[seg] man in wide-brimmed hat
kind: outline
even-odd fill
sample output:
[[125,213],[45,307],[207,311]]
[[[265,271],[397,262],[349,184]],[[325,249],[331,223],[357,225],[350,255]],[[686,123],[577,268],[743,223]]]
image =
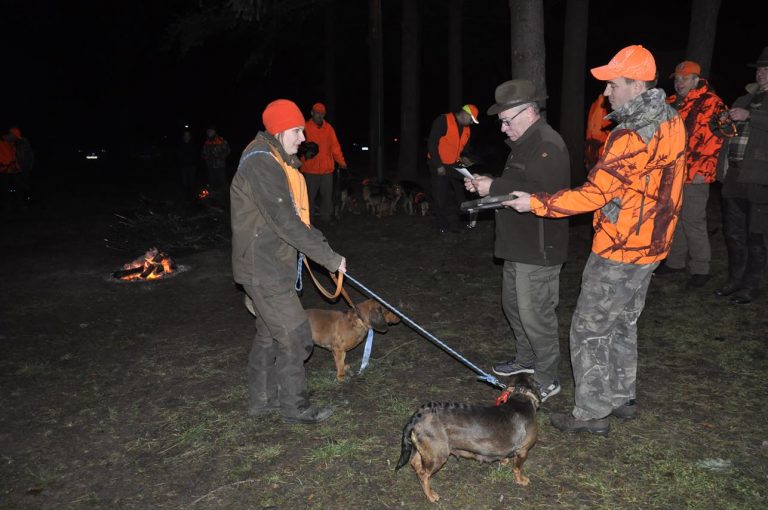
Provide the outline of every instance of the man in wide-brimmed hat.
[[[542,402],[560,392],[558,369],[560,357],[559,348],[557,308],[559,295],[559,272],[567,257],[568,239],[568,219],[546,219],[502,209],[496,212],[495,256],[503,260],[502,305],[514,335],[516,355],[508,361],[498,363],[492,368],[496,374],[507,376],[522,373],[532,373],[541,395]],[[510,152],[502,175],[497,178],[475,175],[475,179],[465,179],[466,188],[481,195],[503,195],[515,190],[554,192],[568,185],[570,177],[569,154],[561,136],[549,126],[539,113],[539,102],[546,97],[538,93],[530,80],[510,80],[498,86],[495,93],[496,103],[487,110],[488,115],[497,115]]]
[[755,63],[749,65],[756,68],[756,82],[746,86],[747,94],[738,98],[729,111],[730,118],[736,123],[737,135],[730,139],[727,149],[723,149],[718,174],[722,179],[723,226],[728,254],[728,278],[724,286],[715,291],[718,296],[730,296],[731,303],[748,304],[757,297],[767,258],[765,239],[768,232],[768,93],[768,47],[765,47]]
[[581,290],[571,323],[570,347],[575,386],[575,404],[571,413],[554,413],[550,415],[551,425],[562,431],[606,435],[610,431],[609,415],[627,419],[636,417],[637,321],[643,309],[652,272],[667,255],[682,203],[682,189],[685,176],[686,134],[682,119],[667,102],[663,89],[656,88],[656,65],[652,54],[639,44],[621,49],[606,65],[591,69],[594,78],[606,82],[605,94],[614,110],[608,117],[618,123],[607,139],[602,156],[590,172],[585,183],[576,189],[564,189],[553,194],[513,192],[519,197],[505,203],[519,212],[532,211],[537,217],[558,218],[594,211],[594,234],[592,250],[583,272]]

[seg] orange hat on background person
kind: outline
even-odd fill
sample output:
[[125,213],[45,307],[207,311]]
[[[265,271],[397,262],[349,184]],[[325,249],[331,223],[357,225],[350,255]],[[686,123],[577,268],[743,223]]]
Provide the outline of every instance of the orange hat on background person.
[[312,110],[321,113],[326,113],[326,108],[324,104],[319,102],[317,102],[312,106]]
[[649,51],[640,45],[632,45],[622,49],[612,58],[608,64],[591,69],[591,74],[597,79],[603,81],[609,81],[621,77],[633,80],[650,81],[656,79],[656,68],[655,59]]
[[477,118],[479,113],[478,109],[475,105],[471,104],[465,104],[462,108],[462,110],[470,115],[471,119],[474,124],[480,124]]
[[9,130],[9,133],[13,135],[14,137],[18,139],[22,139],[23,138],[19,129],[20,128],[15,127],[11,127]]
[[683,61],[676,66],[674,72],[668,78],[673,78],[676,76],[686,76],[692,74],[700,76],[701,74],[701,68],[699,64],[693,61]]
[[285,99],[278,99],[268,104],[262,115],[263,123],[267,132],[273,135],[295,127],[304,127],[305,120],[298,106],[292,101]]

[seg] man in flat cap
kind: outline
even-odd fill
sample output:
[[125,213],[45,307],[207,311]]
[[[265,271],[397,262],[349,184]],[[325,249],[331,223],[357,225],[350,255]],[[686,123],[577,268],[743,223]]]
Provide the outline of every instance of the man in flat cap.
[[571,413],[552,413],[550,419],[554,427],[565,432],[585,432],[602,435],[610,433],[609,416],[630,419],[636,416],[637,321],[642,311],[652,272],[667,255],[681,206],[685,167],[686,134],[682,120],[675,110],[667,104],[664,91],[656,87],[656,65],[652,54],[642,46],[634,45],[620,50],[608,64],[591,70],[594,77],[606,82],[605,94],[614,110],[609,116],[618,123],[606,141],[603,154],[581,187],[565,189],[553,194],[513,191],[518,198],[505,203],[519,212],[531,212],[539,217],[556,218],[594,211],[594,234],[592,250],[583,272],[581,291],[573,316],[570,333],[570,347],[575,386],[575,405]]
[[[559,301],[559,272],[567,257],[568,245],[568,220],[541,218],[507,209],[498,209],[495,216],[496,224],[495,256],[503,260],[502,307],[514,334],[516,355],[507,361],[497,363],[492,369],[497,375],[508,376],[521,373],[531,373],[539,389],[542,402],[561,391],[558,373],[560,357],[556,308]],[[488,115],[497,115],[501,130],[507,137],[506,143],[510,150],[502,175],[496,179],[475,174],[473,179],[465,179],[465,188],[482,196],[507,194],[515,190],[554,192],[568,185],[570,180],[569,154],[562,138],[540,115],[538,101],[545,99],[530,80],[510,80],[498,86],[495,92],[496,103],[487,110]]]
[[723,200],[723,226],[728,256],[728,278],[725,284],[715,292],[719,296],[728,296],[734,304],[748,304],[758,296],[761,280],[767,263],[766,238],[768,231],[768,48],[765,47],[756,61],[749,66],[756,68],[755,82],[746,86],[747,93],[736,100],[728,112],[731,119],[736,123],[737,135],[729,140],[728,149],[724,151],[717,174],[723,178],[722,196]]

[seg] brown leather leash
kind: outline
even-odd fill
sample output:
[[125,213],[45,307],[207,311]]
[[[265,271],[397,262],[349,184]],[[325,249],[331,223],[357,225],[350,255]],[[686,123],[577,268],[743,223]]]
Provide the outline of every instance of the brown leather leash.
[[336,287],[335,291],[332,293],[328,292],[316,278],[313,273],[306,257],[304,257],[304,264],[313,282],[322,295],[332,301],[337,299],[340,294],[342,295],[351,308],[357,312],[357,308],[345,289],[343,288],[344,273],[340,273],[338,279],[331,271],[329,274]]

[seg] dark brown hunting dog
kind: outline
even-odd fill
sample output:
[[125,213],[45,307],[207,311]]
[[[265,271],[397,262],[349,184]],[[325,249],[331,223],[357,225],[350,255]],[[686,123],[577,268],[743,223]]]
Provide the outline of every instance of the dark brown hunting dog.
[[513,473],[517,484],[527,486],[530,480],[522,474],[522,466],[537,439],[538,431],[536,412],[540,404],[540,400],[530,375],[520,374],[510,379],[510,386],[501,393],[494,407],[457,403],[429,403],[421,406],[404,427],[402,441],[401,455],[395,470],[399,469],[409,461],[419,480],[429,502],[437,502],[440,496],[430,488],[429,478],[441,469],[451,454],[460,457],[475,459],[482,462],[500,461],[503,465],[513,460]]
[[357,311],[351,310],[344,312],[330,310],[310,309],[306,311],[311,327],[313,340],[315,344],[332,352],[336,366],[338,381],[344,381],[347,367],[345,363],[346,352],[358,346],[366,337],[369,328],[381,333],[387,332],[389,325],[400,323],[399,318],[373,299],[369,299],[356,305]]

